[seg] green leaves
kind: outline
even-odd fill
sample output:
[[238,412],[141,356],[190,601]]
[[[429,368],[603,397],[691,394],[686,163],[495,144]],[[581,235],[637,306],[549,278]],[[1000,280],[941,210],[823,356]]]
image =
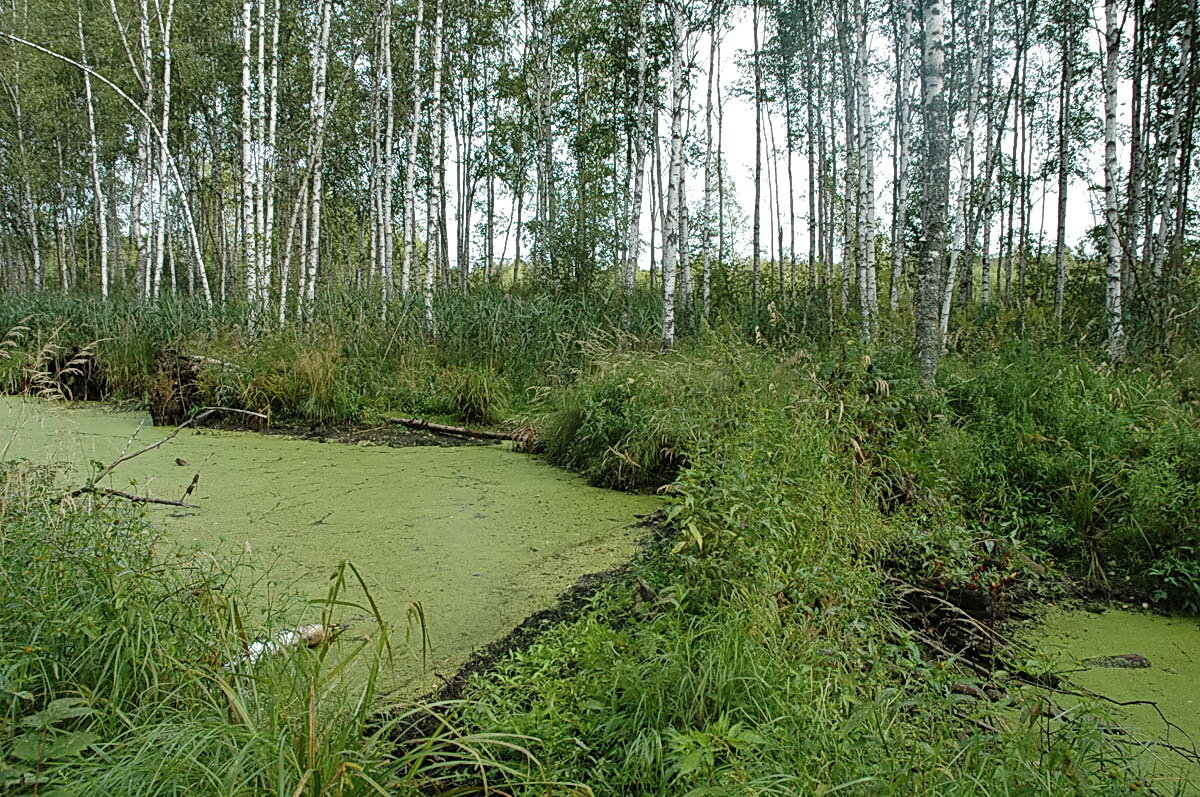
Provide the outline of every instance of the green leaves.
[[46,730],[68,719],[90,716],[94,713],[92,708],[81,698],[61,698],[52,701],[45,709],[34,714],[21,718],[18,724],[24,727]]
[[31,763],[39,763],[47,761],[55,761],[79,754],[100,739],[96,733],[82,732],[70,732],[49,736],[42,734],[28,734],[17,739],[9,751],[11,755],[23,761]]

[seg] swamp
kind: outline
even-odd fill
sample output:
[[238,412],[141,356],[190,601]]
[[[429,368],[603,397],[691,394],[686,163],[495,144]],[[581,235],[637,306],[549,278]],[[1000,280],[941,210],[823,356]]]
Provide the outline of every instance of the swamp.
[[0,0],[0,795],[173,796],[786,797],[792,795],[1200,795],[1200,179],[1200,16],[1196,0],[488,0],[241,0]]

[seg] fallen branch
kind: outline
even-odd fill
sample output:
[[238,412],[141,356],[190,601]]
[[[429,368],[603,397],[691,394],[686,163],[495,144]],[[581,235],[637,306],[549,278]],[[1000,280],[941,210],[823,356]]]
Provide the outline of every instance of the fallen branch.
[[516,440],[517,438],[512,434],[445,425],[414,418],[388,418],[388,422],[404,426],[412,429],[479,439],[494,440]]
[[217,365],[222,367],[241,371],[245,370],[244,366],[203,355],[189,354],[181,354],[180,356],[186,359],[191,360],[201,365]]
[[112,462],[102,468],[83,486],[68,493],[66,497],[76,497],[88,493],[98,493],[121,497],[140,503],[154,503],[191,508],[199,508],[181,501],[172,501],[165,499],[156,499],[125,493],[121,491],[97,487],[97,483],[109,475],[120,465],[150,451],[158,448],[177,436],[179,432],[188,426],[216,412],[231,412],[249,415],[266,420],[267,416],[260,413],[237,409],[221,407],[207,407],[177,426],[161,439],[131,453],[123,454]]
[[247,645],[245,653],[237,659],[224,665],[224,670],[231,671],[241,665],[254,665],[264,657],[283,653],[303,646],[312,648],[330,642],[348,628],[347,624],[328,626],[320,624],[312,624],[278,631],[272,639],[259,639]]
[[[930,591],[887,575],[886,580],[892,584],[897,597],[927,616],[940,609],[950,616],[940,622],[959,623],[975,629],[995,647],[985,659],[999,661],[1014,679],[1052,693],[1083,699],[1095,699],[1118,707],[1149,706],[1168,729],[1182,735],[1190,746],[1172,744],[1163,740],[1140,740],[1118,738],[1130,732],[1119,726],[1104,727],[1103,732],[1115,742],[1133,745],[1158,747],[1176,754],[1193,763],[1200,763],[1200,754],[1195,741],[1184,728],[1168,719],[1157,701],[1145,699],[1121,700],[1072,684],[1060,673],[1033,674],[1015,664],[1010,652],[1024,647],[983,624],[956,605]],[[957,662],[985,678],[992,676],[991,668],[982,662],[972,660],[970,649],[952,650],[928,633],[910,625],[919,642],[947,661]],[[953,691],[975,697],[992,699],[991,695],[973,685],[955,685]],[[1063,710],[1048,700],[1057,721],[1074,722],[1069,710]],[[913,597],[933,605],[931,610],[914,605]],[[984,727],[974,718],[958,714],[960,718]]]
[[133,494],[111,488],[89,487],[85,486],[72,492],[70,497],[76,497],[83,494],[94,494],[118,497],[136,503],[156,504],[177,507],[199,509],[198,505],[167,499],[161,499]]
[[916,596],[936,605],[953,615],[956,621],[964,624],[972,629],[998,647],[1003,647],[1011,645],[1011,641],[1005,638],[954,603],[928,590],[916,586],[891,576],[886,576],[886,580],[895,585],[896,594],[902,599]]

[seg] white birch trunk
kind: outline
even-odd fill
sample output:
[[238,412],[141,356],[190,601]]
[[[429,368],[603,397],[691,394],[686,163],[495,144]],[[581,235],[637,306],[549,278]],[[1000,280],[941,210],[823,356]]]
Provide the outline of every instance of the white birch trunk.
[[[713,85],[716,68],[718,35],[717,31],[718,21],[714,18],[710,30],[710,45],[709,60],[706,78],[705,132],[704,182],[702,252],[701,294],[703,315],[707,317],[710,311],[711,295],[711,273],[712,269],[711,248],[713,236],[712,229],[712,205],[714,174],[713,99]],[[721,87],[717,85],[718,95]]]
[[[435,272],[445,254],[441,246],[440,223],[443,219],[445,191],[443,185],[438,192],[439,200],[428,204],[427,211],[426,266],[423,290],[423,300],[427,330],[431,336],[436,334],[433,298]],[[433,54],[433,77],[431,117],[435,120],[438,141],[435,142],[435,152],[444,159],[444,127],[441,123],[443,115],[442,106],[442,73],[444,26],[444,13],[443,0],[436,0],[435,13]],[[444,178],[444,162],[437,170]]]
[[1106,283],[1105,308],[1108,356],[1113,361],[1123,360],[1125,345],[1122,304],[1121,257],[1119,235],[1118,194],[1117,132],[1116,128],[1119,54],[1121,31],[1117,15],[1117,0],[1104,0],[1106,57],[1103,70],[1105,123],[1104,128],[1105,155],[1104,160],[1104,187],[1106,230]]
[[154,224],[155,236],[153,251],[153,268],[151,294],[156,297],[161,293],[165,261],[167,210],[167,186],[170,155],[168,148],[172,91],[173,50],[172,44],[174,0],[167,0],[165,20],[161,6],[155,5],[159,15],[163,59],[161,120],[158,135],[160,143],[157,154],[155,180],[155,199],[156,203]]
[[386,316],[386,303],[391,297],[394,285],[393,262],[394,249],[393,206],[395,116],[395,95],[393,83],[393,68],[391,30],[392,26],[391,0],[385,0],[381,36],[382,79],[384,93],[384,125],[381,158],[382,188],[380,200],[381,226],[380,257],[379,269],[384,312]]
[[241,157],[241,196],[240,209],[241,231],[241,251],[245,294],[245,299],[253,308],[259,301],[260,263],[256,246],[257,242],[256,229],[258,225],[255,197],[254,138],[255,125],[253,96],[254,88],[251,72],[253,20],[253,0],[242,0],[241,33],[241,114],[240,135]]
[[412,107],[407,146],[404,197],[405,207],[404,248],[401,267],[401,296],[409,296],[411,283],[416,257],[416,194],[415,185],[422,102],[420,82],[421,66],[421,47],[424,7],[424,0],[416,0],[417,10],[412,51],[413,55],[410,91]]
[[869,26],[867,7],[865,1],[860,7],[858,45],[856,57],[858,134],[859,140],[858,198],[859,214],[858,240],[861,260],[860,267],[860,303],[862,311],[862,328],[864,340],[870,340],[875,333],[878,308],[874,237],[875,218],[874,199],[874,145],[871,114],[867,43]]
[[[263,282],[261,286],[264,306],[269,299],[269,291],[274,269],[273,247],[276,210],[276,186],[278,161],[277,140],[279,93],[279,51],[281,4],[279,0],[274,0],[272,18],[268,109],[264,156],[263,192],[264,196],[262,259],[263,267],[262,272]],[[281,275],[280,290],[284,289],[286,281]]]
[[945,76],[945,8],[942,0],[926,0],[924,12],[923,61],[924,66],[923,101],[928,141],[927,145],[923,195],[924,213],[924,240],[918,273],[917,294],[915,304],[916,326],[916,358],[923,382],[929,386],[935,385],[940,354],[939,323],[939,291],[943,259],[946,248],[946,218],[948,210],[949,152],[948,130],[950,122],[944,90]]
[[149,6],[148,0],[141,0],[139,7],[138,43],[139,47],[141,83],[143,94],[143,110],[137,133],[136,160],[133,177],[134,182],[131,195],[131,233],[137,253],[136,270],[139,297],[147,299],[150,293],[149,248],[145,203],[147,187],[152,169],[153,145],[150,127],[154,105],[154,90],[152,70],[152,51]]
[[[88,143],[89,165],[94,203],[95,223],[97,231],[99,280],[101,297],[106,299],[109,295],[109,258],[108,227],[105,214],[105,198],[100,175],[94,105],[90,73],[84,69],[83,75],[84,79],[85,105],[88,130]],[[77,4],[77,27],[82,63],[87,64],[86,45],[83,29],[82,7]]]
[[322,0],[321,7],[317,50],[314,56],[314,67],[311,102],[312,137],[310,147],[311,190],[309,198],[310,210],[308,222],[308,245],[304,276],[303,308],[306,318],[311,314],[316,297],[316,286],[319,270],[321,235],[321,218],[323,207],[323,150],[327,117],[326,96],[326,86],[332,7],[332,0]]
[[896,134],[897,138],[895,172],[896,183],[892,249],[892,275],[889,296],[889,307],[894,313],[898,310],[901,287],[905,273],[906,251],[905,237],[908,217],[908,167],[911,121],[912,80],[909,51],[912,39],[913,12],[912,3],[903,3],[904,8],[897,46],[897,117]]
[[683,53],[685,29],[684,10],[682,0],[674,0],[672,8],[671,77],[671,141],[669,159],[667,196],[663,224],[663,239],[662,278],[663,292],[662,343],[664,349],[672,349],[675,342],[675,294],[677,261],[679,248],[683,134],[682,130],[684,95]]

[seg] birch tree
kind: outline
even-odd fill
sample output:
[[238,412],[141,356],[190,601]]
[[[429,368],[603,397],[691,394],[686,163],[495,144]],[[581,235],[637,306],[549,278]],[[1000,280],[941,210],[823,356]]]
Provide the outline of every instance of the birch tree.
[[926,145],[922,196],[923,206],[923,237],[918,270],[915,303],[916,329],[916,359],[924,384],[932,386],[936,380],[941,347],[939,323],[940,299],[943,259],[946,249],[946,233],[949,187],[949,157],[948,134],[950,123],[944,88],[945,72],[944,0],[924,0],[922,99]]
[[332,20],[332,0],[321,0],[319,11],[318,36],[317,45],[313,55],[313,74],[310,98],[310,117],[311,131],[309,149],[309,169],[311,173],[309,194],[308,234],[302,295],[302,315],[307,318],[311,315],[316,296],[316,289],[320,261],[322,213],[324,205],[323,176],[323,158],[328,110],[326,100],[331,24]]
[[422,103],[421,72],[422,37],[424,14],[424,0],[415,0],[416,16],[414,26],[410,83],[411,113],[408,133],[404,191],[404,247],[401,269],[401,295],[406,296],[410,293],[416,260],[416,179],[417,163],[421,134]]
[[1120,54],[1121,22],[1118,18],[1117,0],[1104,0],[1105,25],[1104,29],[1105,61],[1103,72],[1104,90],[1104,196],[1106,253],[1105,284],[1105,321],[1107,333],[1107,349],[1110,360],[1119,361],[1124,358],[1125,342],[1122,302],[1121,257],[1119,234],[1118,199],[1117,127],[1116,126],[1119,58]]
[[670,84],[671,89],[670,124],[670,141],[667,194],[663,225],[662,287],[663,291],[662,344],[664,349],[672,349],[675,343],[675,310],[676,274],[680,244],[683,169],[683,121],[686,86],[684,51],[687,26],[685,0],[672,0],[669,7],[671,15],[671,39]]

